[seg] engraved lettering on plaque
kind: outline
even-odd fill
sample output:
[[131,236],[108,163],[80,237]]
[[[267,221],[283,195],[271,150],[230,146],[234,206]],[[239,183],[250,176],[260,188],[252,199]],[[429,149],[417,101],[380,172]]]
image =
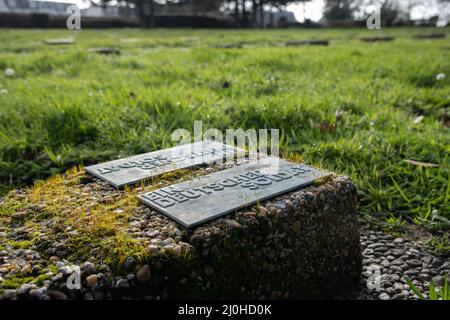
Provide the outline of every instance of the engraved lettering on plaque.
[[[317,179],[330,175],[324,171],[303,165],[296,164],[283,160],[269,157],[258,161],[238,166],[193,180],[187,181],[171,186],[163,188],[138,196],[141,201],[153,208],[162,212],[187,227],[194,226],[246,206],[313,183]],[[278,161],[280,168],[278,172],[271,174],[262,174],[261,169],[272,161]]]

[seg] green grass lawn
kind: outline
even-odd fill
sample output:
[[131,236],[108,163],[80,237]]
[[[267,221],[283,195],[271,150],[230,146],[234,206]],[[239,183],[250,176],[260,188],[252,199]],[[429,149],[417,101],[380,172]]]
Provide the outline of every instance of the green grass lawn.
[[[3,193],[78,164],[88,164],[163,148],[171,144],[170,135],[175,128],[193,129],[194,120],[203,120],[203,126],[224,130],[228,128],[278,128],[282,131],[281,148],[282,153],[299,153],[305,161],[352,177],[360,188],[361,212],[382,217],[390,226],[401,226],[403,221],[413,221],[431,230],[450,231],[450,131],[442,122],[448,121],[450,104],[450,39],[418,40],[411,37],[426,30],[402,29],[376,31],[360,30],[247,30],[84,30],[77,32],[62,30],[14,30],[0,29],[0,186]],[[331,39],[329,47],[285,47],[281,45],[290,39]],[[111,46],[122,48],[121,56],[106,56],[88,52],[88,47]],[[396,35],[396,41],[374,44],[360,41],[358,37],[381,34]],[[42,43],[45,38],[75,37],[76,45],[49,46]],[[420,167],[403,160],[415,160],[439,165],[439,167]],[[222,44],[245,44],[242,49],[215,48]],[[335,110],[345,111],[342,120],[335,123]],[[4,73],[6,68],[14,68],[15,74],[10,78]],[[435,78],[440,72],[447,75],[442,81]],[[424,116],[423,122],[413,122],[419,114]],[[450,34],[450,29],[441,29],[444,33]],[[329,128],[336,123],[334,130],[322,130]]]

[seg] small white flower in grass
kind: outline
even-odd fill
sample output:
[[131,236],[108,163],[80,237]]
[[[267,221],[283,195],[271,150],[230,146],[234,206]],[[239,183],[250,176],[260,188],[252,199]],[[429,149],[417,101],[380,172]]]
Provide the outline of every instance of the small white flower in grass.
[[8,94],[8,90],[3,88],[4,89],[0,89],[0,95],[4,95]]
[[417,116],[414,120],[413,122],[414,124],[418,124],[420,123],[424,120],[424,116],[423,115],[419,115],[421,116]]
[[438,75],[437,73],[436,80],[439,81],[444,80],[446,76],[444,73],[439,73]]
[[10,68],[7,68],[5,71],[5,75],[9,77],[10,77],[14,76],[15,72],[14,69]]

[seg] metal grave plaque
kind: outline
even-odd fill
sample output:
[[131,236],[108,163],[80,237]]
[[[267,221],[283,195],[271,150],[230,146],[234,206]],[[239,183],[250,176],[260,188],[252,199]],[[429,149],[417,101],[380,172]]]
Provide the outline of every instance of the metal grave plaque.
[[141,201],[175,220],[184,226],[189,228],[200,224],[260,201],[312,184],[316,179],[328,176],[331,173],[308,166],[297,164],[274,157],[268,157],[263,159],[234,167],[230,169],[214,173],[177,184],[152,191],[138,196]]
[[142,180],[154,177],[169,172],[198,165],[221,161],[226,157],[229,159],[235,155],[242,156],[246,153],[244,150],[213,141],[202,141],[193,143],[125,158],[86,167],[86,172],[108,182],[116,187],[134,184]]

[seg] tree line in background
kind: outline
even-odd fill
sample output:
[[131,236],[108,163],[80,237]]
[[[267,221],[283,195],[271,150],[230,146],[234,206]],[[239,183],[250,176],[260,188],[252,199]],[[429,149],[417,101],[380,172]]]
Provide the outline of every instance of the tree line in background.
[[450,4],[450,0],[327,0],[323,14],[325,19],[332,20],[348,20],[364,18],[373,13],[375,8],[379,9],[382,25],[386,26],[403,25],[407,25],[412,19],[411,12],[418,7],[431,7],[435,5],[446,5]]
[[151,28],[154,24],[156,8],[166,5],[177,5],[190,4],[193,9],[194,7],[196,12],[224,12],[234,17],[239,27],[253,27],[257,25],[255,20],[259,19],[261,25],[264,25],[264,10],[283,10],[287,5],[295,3],[303,3],[304,7],[307,2],[311,2],[313,0],[297,0],[293,1],[287,0],[123,0],[119,1],[113,0],[98,0],[93,4],[102,5],[114,3],[123,4],[132,4],[137,8],[143,25]]
[[[264,12],[269,11],[284,10],[288,4],[302,4],[305,17],[306,5],[313,0],[119,0],[98,0],[97,5],[102,5],[114,3],[123,4],[131,4],[135,6],[139,13],[142,24],[146,27],[154,27],[155,15],[157,7],[163,7],[167,5],[182,5],[189,4],[195,11],[200,13],[211,12],[221,12],[234,17],[237,26],[242,27],[263,27],[265,15]],[[373,13],[374,8],[379,8],[381,15],[382,24],[386,26],[391,26],[401,24],[407,24],[411,19],[411,13],[414,8],[428,2],[432,2],[446,4],[450,4],[450,0],[325,0],[325,4],[323,14],[324,19],[330,21],[349,20],[362,19]]]

